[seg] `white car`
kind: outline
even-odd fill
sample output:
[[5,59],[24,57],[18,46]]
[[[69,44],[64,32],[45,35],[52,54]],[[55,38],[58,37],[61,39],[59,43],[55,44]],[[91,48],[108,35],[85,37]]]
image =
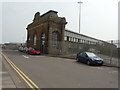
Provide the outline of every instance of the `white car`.
[[24,50],[24,47],[19,47],[18,51],[19,50],[21,52],[25,51]]
[[25,52],[30,48],[24,47],[23,52],[27,53]]

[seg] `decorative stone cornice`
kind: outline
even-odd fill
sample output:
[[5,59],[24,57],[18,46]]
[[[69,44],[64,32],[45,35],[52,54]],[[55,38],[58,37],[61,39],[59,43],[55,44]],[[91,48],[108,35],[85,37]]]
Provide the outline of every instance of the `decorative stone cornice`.
[[58,17],[57,13],[59,12],[51,10],[49,11],[44,14],[40,16],[40,13],[39,12],[35,13],[34,18],[32,23],[28,25],[26,29],[28,30],[37,26],[38,26],[43,23],[51,21],[52,22],[58,23],[62,24],[60,23],[65,24],[67,24],[66,19],[63,17]]

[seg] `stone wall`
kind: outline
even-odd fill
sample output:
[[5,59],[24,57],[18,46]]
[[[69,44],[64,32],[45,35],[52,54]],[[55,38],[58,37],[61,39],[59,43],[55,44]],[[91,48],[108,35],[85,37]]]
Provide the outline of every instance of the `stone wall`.
[[51,50],[52,54],[62,55],[75,54],[79,52],[89,51],[92,52],[99,54],[108,55],[108,56],[117,57],[118,55],[118,49],[116,48],[117,47],[111,44],[106,44],[105,46],[92,44],[78,43],[66,41],[62,42],[58,42],[59,46],[56,48],[55,46],[51,46]]

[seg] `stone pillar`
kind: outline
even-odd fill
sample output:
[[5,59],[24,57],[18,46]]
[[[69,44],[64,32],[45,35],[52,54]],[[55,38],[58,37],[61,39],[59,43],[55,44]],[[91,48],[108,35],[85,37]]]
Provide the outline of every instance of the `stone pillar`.
[[61,27],[62,32],[61,35],[61,39],[62,37],[61,42],[61,54],[65,54],[66,50],[65,43],[66,45],[64,38],[65,25],[68,23],[66,22],[65,18],[61,19],[63,20]]
[[49,27],[49,31],[48,36],[49,36],[48,41],[48,53],[51,54],[52,54],[52,27]]

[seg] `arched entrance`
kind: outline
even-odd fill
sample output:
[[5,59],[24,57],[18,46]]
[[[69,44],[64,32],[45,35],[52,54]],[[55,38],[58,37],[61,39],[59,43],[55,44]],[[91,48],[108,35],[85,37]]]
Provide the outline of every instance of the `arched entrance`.
[[59,54],[61,51],[60,47],[61,43],[60,40],[60,36],[58,32],[57,31],[53,31],[55,32],[52,32],[52,47],[53,49],[51,50],[55,50],[53,52],[57,54]]
[[37,38],[35,33],[33,41],[34,45],[35,47],[36,45],[36,40]]
[[41,53],[46,53],[45,50],[46,52],[45,42],[46,44],[45,40],[46,36],[45,33],[41,33]]

